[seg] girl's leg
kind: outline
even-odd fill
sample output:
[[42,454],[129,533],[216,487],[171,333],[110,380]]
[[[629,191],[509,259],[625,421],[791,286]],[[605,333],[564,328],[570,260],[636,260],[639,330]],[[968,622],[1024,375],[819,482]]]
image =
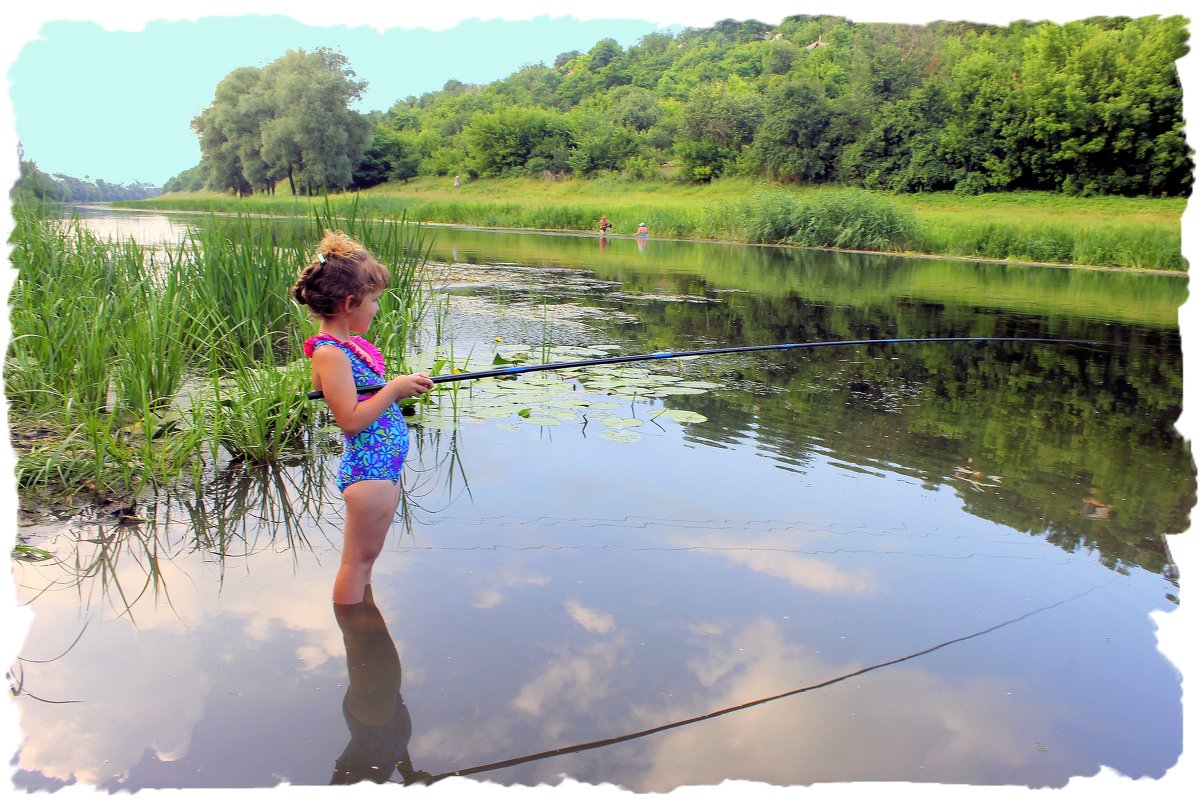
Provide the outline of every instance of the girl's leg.
[[364,480],[347,486],[343,493],[346,505],[345,527],[340,566],[333,586],[333,602],[341,604],[360,603],[364,598],[364,591],[371,578],[372,567],[381,550],[392,523],[400,495],[400,485],[387,480]]

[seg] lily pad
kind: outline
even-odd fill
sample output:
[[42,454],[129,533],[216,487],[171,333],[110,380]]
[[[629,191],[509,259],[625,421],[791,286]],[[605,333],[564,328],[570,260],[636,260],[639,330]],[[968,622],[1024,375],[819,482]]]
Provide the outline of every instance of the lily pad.
[[638,441],[642,439],[641,434],[627,430],[605,430],[599,434],[602,438],[619,443],[630,443]]
[[483,419],[503,419],[512,415],[515,411],[515,407],[511,405],[505,406],[472,407],[469,412],[473,416]]
[[680,423],[693,423],[706,422],[708,418],[702,414],[686,410],[676,409],[668,409],[655,414],[655,418],[662,417],[666,417]]
[[417,425],[425,429],[438,430],[455,430],[458,426],[458,422],[452,417],[448,417],[428,415],[420,415],[409,420],[409,425]]
[[706,393],[707,390],[690,387],[680,386],[667,386],[647,391],[646,394],[653,397],[659,397],[675,395],[689,395]]
[[639,419],[618,417],[609,415],[597,416],[597,420],[607,428],[616,429],[639,427],[644,423]]
[[528,424],[543,426],[559,425],[562,421],[558,418],[544,415],[532,415],[521,417],[521,421]]
[[550,408],[559,408],[563,409],[580,408],[586,408],[594,406],[592,402],[582,397],[563,397],[556,398],[546,401],[545,405]]

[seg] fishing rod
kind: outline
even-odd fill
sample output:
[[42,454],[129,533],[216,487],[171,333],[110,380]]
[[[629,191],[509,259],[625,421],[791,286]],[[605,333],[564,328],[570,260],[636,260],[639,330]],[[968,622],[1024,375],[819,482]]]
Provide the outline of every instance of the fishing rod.
[[[599,358],[568,362],[511,366],[475,372],[455,373],[433,376],[432,380],[434,384],[494,377],[512,376],[531,372],[653,360],[738,353],[838,346],[903,344],[910,343],[992,342],[1024,342],[1098,345],[1104,343],[1088,340],[1030,337],[928,337],[845,340],[790,343],[683,351],[666,351],[653,353]],[[380,383],[357,388],[358,394],[369,394],[380,391],[386,384]],[[323,399],[322,391],[312,391],[307,394],[309,399]]]

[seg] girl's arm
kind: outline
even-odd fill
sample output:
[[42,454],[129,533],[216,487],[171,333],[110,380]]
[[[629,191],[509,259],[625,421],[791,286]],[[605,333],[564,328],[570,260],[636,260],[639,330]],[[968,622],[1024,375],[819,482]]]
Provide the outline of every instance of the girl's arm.
[[348,355],[334,347],[319,347],[312,354],[314,387],[322,390],[327,404],[340,428],[348,435],[352,436],[360,432],[377,420],[390,405],[400,399],[418,396],[433,389],[433,381],[423,373],[400,376],[389,381],[382,390],[359,402]]

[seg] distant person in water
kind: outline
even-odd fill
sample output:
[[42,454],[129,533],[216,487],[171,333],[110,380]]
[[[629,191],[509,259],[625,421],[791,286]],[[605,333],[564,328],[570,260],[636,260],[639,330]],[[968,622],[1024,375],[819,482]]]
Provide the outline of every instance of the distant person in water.
[[603,238],[607,232],[612,226],[608,219],[606,215],[601,215],[599,227],[600,234]]
[[636,231],[636,236],[643,239],[648,238],[649,234],[648,229],[645,222],[641,222],[638,227]]

